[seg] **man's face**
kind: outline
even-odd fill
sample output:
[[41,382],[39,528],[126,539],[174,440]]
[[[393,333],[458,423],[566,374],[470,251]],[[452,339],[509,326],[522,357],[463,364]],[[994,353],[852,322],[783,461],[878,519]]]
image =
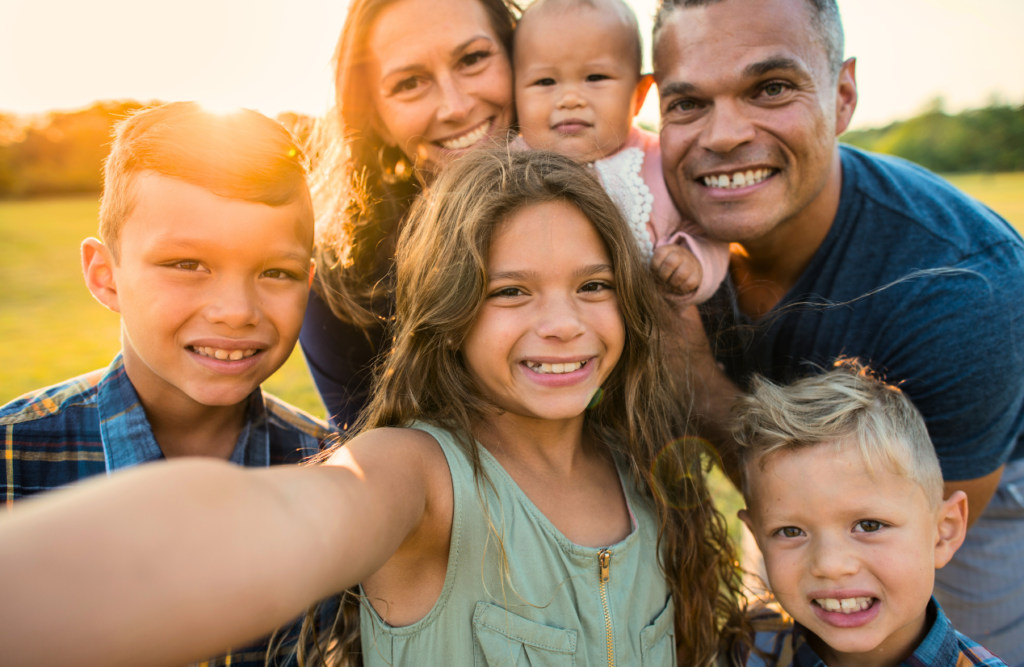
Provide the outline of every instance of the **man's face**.
[[655,46],[655,76],[661,98],[663,164],[668,188],[684,217],[693,219],[714,239],[740,243],[759,239],[805,210],[820,196],[833,169],[837,134],[845,129],[856,101],[852,61],[848,62],[836,83],[831,74],[825,49],[812,23],[808,0],[727,0],[704,7],[676,10],[659,33]]

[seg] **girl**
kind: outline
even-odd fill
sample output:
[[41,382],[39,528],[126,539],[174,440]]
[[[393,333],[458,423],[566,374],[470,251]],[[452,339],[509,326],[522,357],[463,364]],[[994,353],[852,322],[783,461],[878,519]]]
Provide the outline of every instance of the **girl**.
[[176,664],[260,634],[324,595],[362,585],[343,595],[335,626],[300,655],[304,662],[377,665],[444,664],[645,665],[708,664],[742,621],[738,580],[723,521],[706,494],[698,449],[688,437],[676,388],[663,360],[659,296],[617,208],[586,169],[552,153],[477,153],[450,166],[417,209],[399,244],[395,341],[357,436],[335,450],[322,467],[249,472],[205,460],[156,465],[20,507],[0,523],[0,639],[6,663]]

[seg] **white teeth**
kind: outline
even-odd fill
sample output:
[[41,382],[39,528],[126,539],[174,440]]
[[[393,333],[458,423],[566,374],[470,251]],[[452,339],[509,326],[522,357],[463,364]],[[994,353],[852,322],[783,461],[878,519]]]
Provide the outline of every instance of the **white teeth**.
[[480,125],[476,130],[457,138],[446,141],[438,141],[443,147],[450,150],[454,150],[466,148],[476,143],[485,136],[490,125],[489,121]]
[[773,174],[775,170],[767,169],[760,169],[758,170],[749,170],[732,174],[715,175],[703,177],[703,181],[706,186],[711,188],[728,189],[733,189],[745,187],[759,183]]
[[193,346],[193,351],[203,356],[223,360],[238,361],[253,356],[258,350],[254,349],[234,350],[229,350],[211,347],[203,347]]
[[586,362],[576,362],[556,364],[530,362],[526,362],[529,367],[535,372],[545,374],[562,374],[574,372],[584,366]]
[[835,599],[836,598],[814,599],[817,604],[827,611],[848,614],[859,612],[870,608],[873,602],[873,598],[869,597],[856,597],[858,598]]

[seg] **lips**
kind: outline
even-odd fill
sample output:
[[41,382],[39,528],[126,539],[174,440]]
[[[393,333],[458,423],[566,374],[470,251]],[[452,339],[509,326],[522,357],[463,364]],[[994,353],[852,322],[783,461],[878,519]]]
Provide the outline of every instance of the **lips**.
[[582,119],[570,118],[559,122],[553,125],[551,129],[562,134],[577,134],[594,126],[590,123]]

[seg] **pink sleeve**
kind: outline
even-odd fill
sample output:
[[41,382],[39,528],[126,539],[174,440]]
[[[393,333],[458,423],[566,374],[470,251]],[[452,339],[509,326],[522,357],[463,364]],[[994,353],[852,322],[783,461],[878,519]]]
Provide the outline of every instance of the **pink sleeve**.
[[708,300],[717,290],[725,278],[728,270],[729,262],[729,244],[710,240],[684,231],[678,231],[670,236],[659,241],[656,246],[672,244],[684,246],[693,254],[702,268],[703,276],[701,283],[693,293],[684,296],[672,297],[682,305],[693,305],[700,304]]
[[673,202],[665,184],[662,168],[661,153],[657,135],[635,127],[630,136],[630,144],[643,149],[645,154],[641,175],[653,196],[652,213],[647,226],[655,247],[668,244],[684,245],[693,253],[703,270],[703,278],[699,287],[694,293],[681,297],[672,297],[684,305],[700,304],[707,300],[715,293],[727,274],[729,262],[729,244],[710,240],[704,237],[695,223],[683,220]]

